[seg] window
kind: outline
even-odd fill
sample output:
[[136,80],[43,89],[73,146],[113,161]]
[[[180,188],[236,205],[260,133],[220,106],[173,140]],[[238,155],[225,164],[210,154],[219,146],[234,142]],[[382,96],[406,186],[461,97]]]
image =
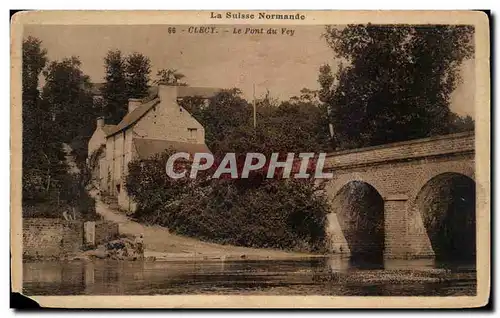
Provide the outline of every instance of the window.
[[192,139],[196,139],[197,135],[197,129],[195,128],[188,128],[189,137],[187,138]]

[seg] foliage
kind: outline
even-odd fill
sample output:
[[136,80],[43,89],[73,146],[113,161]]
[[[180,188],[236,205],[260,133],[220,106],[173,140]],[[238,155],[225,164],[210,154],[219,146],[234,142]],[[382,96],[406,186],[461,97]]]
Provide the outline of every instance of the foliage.
[[88,157],[87,167],[91,170],[98,168],[99,164],[99,160],[104,153],[106,148],[107,147],[103,144],[104,145],[100,145],[98,149],[94,150]]
[[201,111],[193,114],[198,121],[205,127],[205,140],[211,151],[217,154],[221,154],[228,151],[221,145],[227,142],[227,138],[231,138],[232,132],[236,127],[247,126],[249,123],[251,111],[250,106],[246,100],[242,98],[240,89],[231,89],[229,90],[224,90],[212,98],[210,100],[207,106]]
[[43,88],[42,96],[44,108],[50,115],[52,134],[57,140],[71,145],[77,166],[81,169],[85,166],[85,162],[87,155],[87,144],[94,131],[95,119],[100,115],[101,110],[94,102],[90,89],[91,85],[88,76],[83,73],[79,59],[75,57],[71,57],[58,61],[51,62],[43,73],[45,77],[45,84]]
[[314,97],[315,92],[305,89],[296,100],[281,103],[270,98],[269,94],[256,101],[257,111],[257,128],[252,125],[252,107],[241,95],[239,89],[223,90],[206,103],[202,98],[192,97],[181,100],[180,105],[185,108],[205,127],[207,144],[216,157],[216,165],[206,172],[200,172],[196,180],[185,178],[173,180],[166,176],[165,165],[171,151],[145,160],[130,163],[127,181],[127,191],[138,204],[136,215],[140,220],[165,226],[177,233],[215,242],[257,247],[269,247],[300,250],[321,250],[323,246],[325,214],[329,211],[325,200],[311,180],[291,180],[265,179],[261,170],[247,179],[210,179],[218,162],[217,158],[228,152],[236,152],[238,158],[249,152],[260,152],[266,154],[273,152],[312,152],[329,149],[329,140],[326,111]]
[[225,244],[231,244],[254,247],[263,247],[302,250],[321,250],[323,246],[325,214],[327,210],[325,201],[322,197],[316,196],[313,182],[292,180],[286,181],[268,180],[259,187],[246,189],[238,188],[236,183],[229,180],[219,179],[214,180],[204,196],[197,192],[192,193],[181,203],[163,209],[159,223],[170,228],[181,234],[198,237],[202,239]]
[[79,219],[92,220],[97,218],[95,207],[95,201],[89,194],[86,189],[87,181],[84,174],[66,174],[64,179],[62,181],[62,185],[60,195],[60,199],[68,205],[75,208]]
[[453,132],[460,132],[473,131],[474,129],[474,121],[471,116],[467,115],[468,116],[463,117],[453,113],[450,116],[450,130]]
[[23,185],[23,201],[39,200],[47,196],[53,187],[54,182],[57,182],[55,177],[65,171],[64,156],[60,143],[55,136],[56,128],[50,121],[50,116],[43,104],[38,89],[38,79],[47,61],[46,52],[41,46],[41,41],[33,37],[29,37],[23,41],[23,61],[22,84],[23,98],[22,103],[23,111],[22,115],[23,119],[23,167],[22,183]]
[[148,93],[148,85],[150,78],[151,66],[150,59],[142,54],[138,53],[133,53],[127,57],[126,62],[126,82],[127,86],[128,98],[142,98],[147,97]]
[[[86,193],[81,174],[70,174],[68,170],[67,155],[63,149],[63,143],[69,144],[75,140],[84,139],[82,147],[74,149],[79,167],[84,164],[86,156],[87,142],[92,131],[91,123],[95,122],[96,112],[91,96],[88,91],[89,85],[88,77],[80,70],[80,61],[75,57],[50,62],[47,66],[46,50],[41,47],[41,40],[29,37],[23,41],[23,76],[22,80],[23,92],[23,173],[22,177],[23,195],[23,215],[38,217],[51,215],[60,218],[62,212],[75,207],[80,217],[91,218],[95,217],[94,200]],[[45,83],[41,95],[38,89],[38,78],[42,72],[45,78]]]
[[86,165],[80,169],[80,173],[82,178],[82,184],[84,184],[86,188],[92,189],[94,186],[94,182],[97,182],[99,177],[99,161],[105,153],[105,145],[100,145],[100,147],[92,152],[92,153],[88,155],[88,159],[86,161]]
[[299,101],[283,102],[277,107],[267,116],[263,118],[260,123],[259,131],[266,133],[266,147],[274,152],[315,152],[328,151],[330,148],[330,137],[328,131],[328,119],[326,111],[319,105],[306,100],[297,100]]
[[175,69],[160,69],[157,73],[157,75],[158,79],[154,81],[154,83],[159,85],[178,86],[187,86],[187,84],[181,80],[186,77],[185,76],[185,75],[179,72]]
[[38,101],[39,97],[38,86],[39,81],[38,78],[47,62],[47,56],[46,58],[47,51],[41,47],[41,41],[38,39],[30,36],[23,41],[22,50],[22,81],[23,105],[29,105],[33,108]]
[[205,105],[202,99],[196,97],[183,99],[180,104],[185,108],[205,127],[206,135],[206,143],[213,153],[217,155],[222,155],[228,152],[244,153],[249,152],[260,152],[266,154],[273,152],[312,152],[330,149],[330,138],[328,132],[328,119],[326,111],[323,105],[305,97],[305,93],[313,92],[307,89],[303,90],[304,94],[295,100],[280,103],[267,95],[263,98],[256,100],[257,118],[257,128],[252,127],[252,105],[242,98],[241,92],[237,89],[223,91],[214,97]]
[[327,27],[324,35],[335,56],[343,61],[337,73],[333,75],[329,66],[323,66],[320,70],[319,81],[322,87],[319,95],[328,107],[334,130],[337,147],[348,148],[368,146],[447,133],[451,130],[450,96],[460,81],[459,68],[463,60],[473,57],[473,29],[468,26],[377,26],[369,25],[350,25],[344,28]]
[[177,233],[219,243],[255,247],[265,247],[298,250],[323,250],[325,217],[328,210],[325,198],[319,194],[317,188],[312,180],[266,180],[253,187],[248,186],[253,180],[210,179],[210,173],[204,174],[195,180],[186,178],[173,180],[166,176],[164,169],[169,151],[145,161],[137,161],[129,163],[129,174],[127,178],[127,191],[138,204],[137,218],[144,222],[162,225]]
[[71,142],[76,136],[85,136],[89,138],[92,135],[96,116],[97,118],[101,110],[95,108],[90,90],[91,85],[88,76],[80,69],[81,63],[77,57],[73,57],[51,62],[43,73],[45,77],[45,83],[42,94],[43,102],[51,115],[51,119],[56,125],[58,129],[57,133],[62,142]]
[[138,205],[138,210],[146,210],[153,211],[165,204],[169,204],[172,200],[176,200],[181,197],[190,180],[189,178],[175,179],[168,178],[165,171],[167,159],[176,151],[168,150],[161,154],[157,154],[146,160],[130,162],[128,167],[129,171],[126,177],[126,188],[127,192],[134,200]]
[[127,112],[128,96],[127,97],[126,67],[125,61],[120,50],[110,50],[104,59],[105,65],[105,72],[106,72],[104,85],[102,89],[102,94],[104,101],[104,107],[103,114],[108,122],[111,124],[118,124]]

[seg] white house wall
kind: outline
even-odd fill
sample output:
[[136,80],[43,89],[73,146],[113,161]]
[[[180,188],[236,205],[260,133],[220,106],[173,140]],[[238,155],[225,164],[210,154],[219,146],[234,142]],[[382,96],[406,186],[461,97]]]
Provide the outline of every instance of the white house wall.
[[[176,94],[169,94],[168,88],[163,88],[160,92],[160,102],[156,105],[142,118],[136,123],[133,130],[134,134],[134,138],[141,138],[167,140],[203,144],[205,139],[205,134],[203,126],[187,111],[176,103]],[[195,133],[192,137],[189,129],[196,129]]]

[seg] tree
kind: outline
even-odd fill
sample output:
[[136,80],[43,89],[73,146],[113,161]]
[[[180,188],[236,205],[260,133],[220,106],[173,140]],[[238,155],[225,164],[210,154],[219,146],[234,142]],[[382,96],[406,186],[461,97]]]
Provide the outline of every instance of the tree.
[[[35,38],[29,37],[23,41],[22,89],[23,93],[23,165],[22,186],[23,216],[38,217],[62,217],[62,212],[67,210],[68,206],[75,207],[79,215],[91,218],[95,215],[94,200],[87,195],[80,175],[73,175],[68,172],[68,157],[63,148],[63,144],[82,136],[88,141],[89,137],[89,132],[95,121],[95,110],[89,90],[88,78],[80,69],[80,61],[75,57],[52,62],[46,67],[47,61],[46,50],[42,48],[41,41]],[[40,72],[45,76],[45,83],[41,96],[38,90]],[[87,142],[85,142],[83,150],[86,154]],[[85,162],[86,155],[81,159]]]
[[133,53],[127,57],[126,62],[126,79],[128,98],[145,98],[148,94],[148,84],[150,79],[151,65],[149,58],[139,53]]
[[22,114],[23,120],[23,148],[29,151],[40,144],[33,139],[41,135],[36,132],[41,128],[41,124],[44,114],[40,107],[40,96],[38,88],[39,81],[38,79],[40,74],[47,63],[46,50],[41,47],[41,41],[33,37],[29,37],[23,41],[22,52],[22,104],[23,110]]
[[40,46],[42,42],[38,39],[30,36],[23,41],[22,52],[22,83],[23,103],[28,103],[32,106],[38,102],[39,98],[38,84],[39,84],[38,78],[47,62],[47,56],[46,58],[47,51]]
[[127,88],[125,68],[126,66],[124,58],[123,58],[120,50],[110,50],[104,59],[106,75],[105,76],[105,83],[102,89],[102,93],[104,101],[104,109],[103,114],[109,123],[116,124],[124,117],[127,112],[128,97],[127,96]]
[[452,113],[451,116],[450,123],[450,127],[451,131],[456,132],[460,132],[473,131],[475,125],[474,121],[471,116],[468,115],[464,117],[462,117],[456,114]]
[[46,50],[42,48],[42,42],[38,39],[33,37],[29,37],[23,41],[22,52],[22,117],[23,123],[22,127],[23,133],[22,149],[24,154],[22,163],[23,171],[22,179],[23,199],[23,203],[43,198],[51,189],[54,182],[54,177],[59,171],[64,171],[64,167],[61,163],[63,156],[62,150],[53,133],[54,128],[50,121],[50,116],[42,102],[38,88],[39,82],[38,78],[47,63]]
[[158,78],[155,82],[155,84],[158,84],[172,86],[187,86],[187,84],[186,83],[181,81],[186,76],[175,69],[160,69],[157,73]]
[[261,123],[261,130],[266,131],[268,135],[269,143],[270,148],[274,151],[283,152],[321,152],[330,150],[330,137],[328,131],[328,119],[326,111],[322,106],[317,104],[312,101],[311,96],[307,93],[305,99],[300,99],[297,101],[287,101],[283,102],[275,109],[274,113]]
[[232,150],[222,146],[232,137],[233,130],[237,127],[249,125],[251,110],[249,103],[241,97],[241,91],[237,89],[230,89],[224,90],[211,98],[207,106],[202,109],[204,110],[195,114],[199,117],[194,117],[204,126],[206,134],[205,137],[208,147],[215,153],[224,153]]
[[58,136],[61,142],[70,142],[84,130],[86,131],[86,135],[91,135],[94,127],[95,118],[98,116],[98,110],[94,109],[93,99],[90,90],[91,85],[88,76],[83,73],[80,60],[77,57],[65,58],[61,61],[52,61],[43,73],[45,77],[45,84],[42,95],[43,100],[51,117],[53,124],[59,129]]
[[101,111],[100,105],[95,104],[90,90],[91,86],[88,75],[87,77],[80,68],[82,64],[76,56],[58,61],[52,61],[44,72],[45,80],[45,84],[42,95],[45,107],[50,115],[50,123],[52,131],[52,135],[61,143],[66,143],[72,146],[72,155],[75,156],[76,163],[81,169],[85,164],[85,160],[87,156],[87,144],[95,129],[95,119],[100,115]]
[[300,96],[293,96],[290,98],[290,102],[297,102],[312,103],[316,104],[318,101],[318,96],[319,92],[316,90],[312,90],[307,88],[303,88],[300,92]]
[[252,106],[241,97],[241,92],[236,89],[223,91],[210,100],[207,106],[201,98],[194,97],[181,99],[180,105],[187,109],[205,128],[207,145],[214,154],[223,154],[227,152],[235,152],[243,155],[249,152],[258,152],[266,154],[274,152],[309,152],[326,151],[331,148],[328,127],[328,117],[325,107],[314,99],[317,93],[308,89],[303,89],[300,97],[283,102],[272,99],[269,94],[255,101],[257,110],[257,128],[252,127]]
[[450,132],[450,96],[460,82],[459,68],[463,60],[473,57],[473,29],[468,26],[377,26],[369,25],[350,25],[341,29],[327,27],[324,35],[329,46],[333,49],[335,56],[343,61],[337,73],[333,75],[329,66],[323,66],[320,71],[319,81],[321,85],[320,98],[328,107],[337,144],[342,148],[360,147],[442,134]]
[[40,140],[37,139],[42,135],[40,130],[43,126],[43,122],[47,115],[41,107],[40,93],[38,89],[39,81],[39,77],[47,62],[47,51],[41,47],[42,42],[38,39],[33,37],[29,37],[23,41],[22,52],[22,97],[23,141],[23,149],[29,153],[33,153],[35,148],[41,145]]

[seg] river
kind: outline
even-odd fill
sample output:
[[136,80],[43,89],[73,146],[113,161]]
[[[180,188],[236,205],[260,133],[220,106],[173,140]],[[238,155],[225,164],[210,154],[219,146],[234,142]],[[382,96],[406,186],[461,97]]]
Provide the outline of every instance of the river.
[[23,292],[27,295],[163,295],[186,294],[301,295],[378,296],[431,296],[476,295],[476,272],[474,264],[450,264],[438,263],[433,260],[387,260],[379,264],[354,262],[344,258],[330,257],[286,260],[190,261],[127,261],[105,260],[58,262],[40,261],[23,263]]

